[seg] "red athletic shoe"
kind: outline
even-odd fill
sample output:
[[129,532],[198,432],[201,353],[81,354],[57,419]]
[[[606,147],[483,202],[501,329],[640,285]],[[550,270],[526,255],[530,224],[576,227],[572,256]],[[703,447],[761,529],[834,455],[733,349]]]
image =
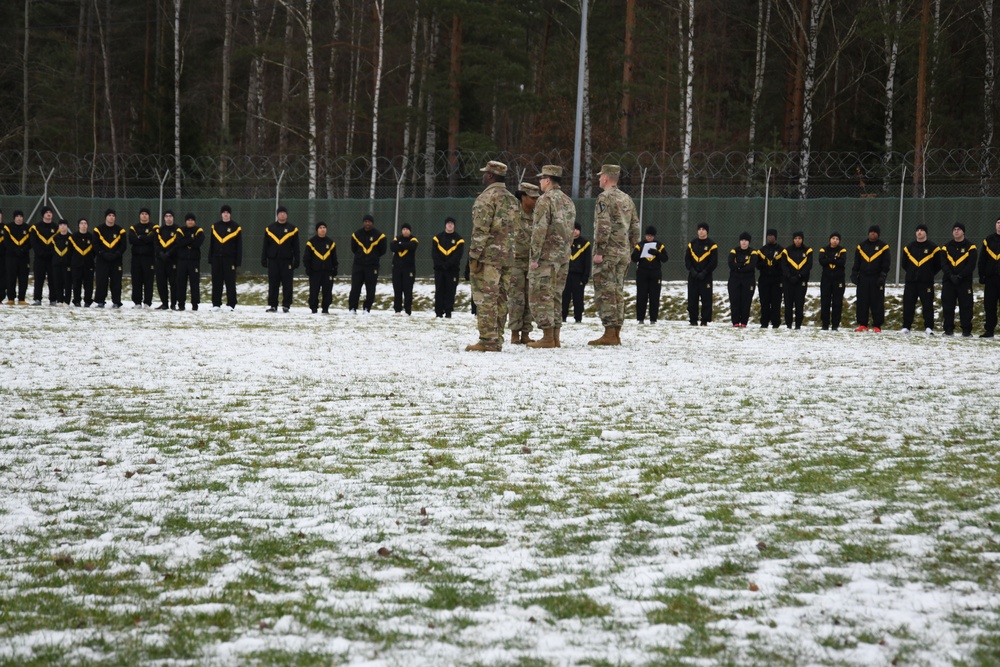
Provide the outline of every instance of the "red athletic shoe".
[[876,326],[877,327],[873,327],[872,331],[875,333],[881,333],[881,329],[880,328]]
[[866,332],[868,331],[868,327],[864,325],[862,325],[857,327],[854,331],[857,332]]

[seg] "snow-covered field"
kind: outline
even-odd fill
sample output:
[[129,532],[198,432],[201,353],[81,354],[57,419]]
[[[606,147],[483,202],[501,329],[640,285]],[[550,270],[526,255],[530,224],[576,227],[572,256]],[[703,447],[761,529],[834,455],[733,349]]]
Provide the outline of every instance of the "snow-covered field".
[[[444,321],[421,310],[408,319],[385,312],[387,285],[372,316],[352,316],[343,309],[347,286],[339,282],[333,315],[311,315],[300,298],[289,315],[263,313],[260,283],[245,284],[236,313],[0,307],[4,346],[0,368],[0,664],[673,665],[992,665],[1000,661],[1000,412],[997,407],[1000,344],[989,340],[841,332],[734,330],[722,320],[702,329],[676,320],[623,328],[621,348],[593,349],[585,343],[601,332],[595,317],[564,327],[562,350],[532,350],[506,344],[501,354],[464,353],[477,336],[467,309]],[[664,300],[682,301],[683,286],[670,284]],[[421,283],[417,303],[426,308],[433,288]]]

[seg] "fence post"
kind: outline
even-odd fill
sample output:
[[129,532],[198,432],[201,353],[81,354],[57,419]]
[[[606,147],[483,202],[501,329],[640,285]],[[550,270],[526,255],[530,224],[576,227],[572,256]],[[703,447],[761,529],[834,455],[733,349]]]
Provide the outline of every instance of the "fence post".
[[[641,172],[640,196],[639,219],[641,231],[643,223],[644,201],[644,189],[648,168],[643,168]],[[642,233],[640,230],[640,236]]]
[[763,221],[764,225],[762,240],[763,244],[767,244],[768,214],[770,177],[772,168],[768,166],[766,174],[765,192],[764,213]]
[[280,192],[281,182],[286,171],[282,170],[280,174],[276,174],[272,168],[272,174],[274,174],[276,181],[275,201],[274,212],[275,219],[277,214],[277,209],[280,204]]
[[895,284],[898,285],[900,281],[900,274],[902,258],[902,238],[903,216],[903,210],[905,183],[906,168],[904,164],[903,169],[903,174],[901,178],[901,182],[899,208],[898,235],[897,236],[897,249],[896,253],[897,257],[895,277]]
[[161,178],[157,169],[154,173],[159,181],[158,215],[158,224],[163,221],[163,196],[166,179],[169,177],[169,170],[166,170]]
[[395,202],[394,223],[394,237],[398,236],[399,223],[400,205],[402,193],[403,181],[403,175],[394,168],[394,172],[397,178],[397,182]]
[[48,205],[48,185],[51,178],[54,173],[54,168],[50,170],[49,175],[45,176],[43,169],[40,167],[40,172],[44,180],[43,191],[43,196],[37,201],[29,216],[25,220],[29,225],[33,217],[43,203]]

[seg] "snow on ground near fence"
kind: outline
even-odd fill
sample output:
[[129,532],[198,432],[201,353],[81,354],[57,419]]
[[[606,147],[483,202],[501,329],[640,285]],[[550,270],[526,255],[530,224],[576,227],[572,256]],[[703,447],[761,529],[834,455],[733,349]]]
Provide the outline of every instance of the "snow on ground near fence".
[[81,662],[132,659],[173,664],[278,663],[302,656],[358,665],[508,664],[533,659],[545,664],[683,662],[694,664],[952,664],[996,650],[1000,588],[995,569],[1000,502],[996,464],[998,345],[990,341],[887,334],[690,327],[680,322],[624,326],[621,349],[593,349],[585,343],[601,332],[594,318],[564,327],[561,351],[506,345],[500,355],[463,352],[476,338],[473,318],[464,312],[440,321],[427,313],[313,316],[298,302],[291,314],[267,314],[257,305],[228,313],[1,307],[5,352],[0,363],[0,608],[0,659],[18,661],[40,654]]

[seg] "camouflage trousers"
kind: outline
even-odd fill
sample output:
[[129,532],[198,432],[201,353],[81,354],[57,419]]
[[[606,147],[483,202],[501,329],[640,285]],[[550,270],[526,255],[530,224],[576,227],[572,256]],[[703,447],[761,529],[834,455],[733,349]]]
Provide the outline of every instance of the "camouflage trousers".
[[516,266],[511,268],[510,277],[510,284],[508,296],[509,314],[508,325],[510,330],[516,332],[530,332],[532,328],[531,312],[529,305],[528,272],[527,267]]
[[473,299],[477,307],[477,320],[480,342],[484,345],[500,348],[502,345],[504,328],[508,313],[508,295],[510,276],[510,268],[491,264],[481,264],[479,271],[469,274]]
[[624,322],[624,281],[630,262],[629,258],[625,257],[616,258],[605,256],[601,263],[593,265],[594,302],[604,327],[622,327]]
[[546,262],[539,265],[537,269],[529,269],[529,305],[531,313],[540,329],[561,328],[562,322],[562,295],[568,275],[568,262],[564,264],[558,264]]

